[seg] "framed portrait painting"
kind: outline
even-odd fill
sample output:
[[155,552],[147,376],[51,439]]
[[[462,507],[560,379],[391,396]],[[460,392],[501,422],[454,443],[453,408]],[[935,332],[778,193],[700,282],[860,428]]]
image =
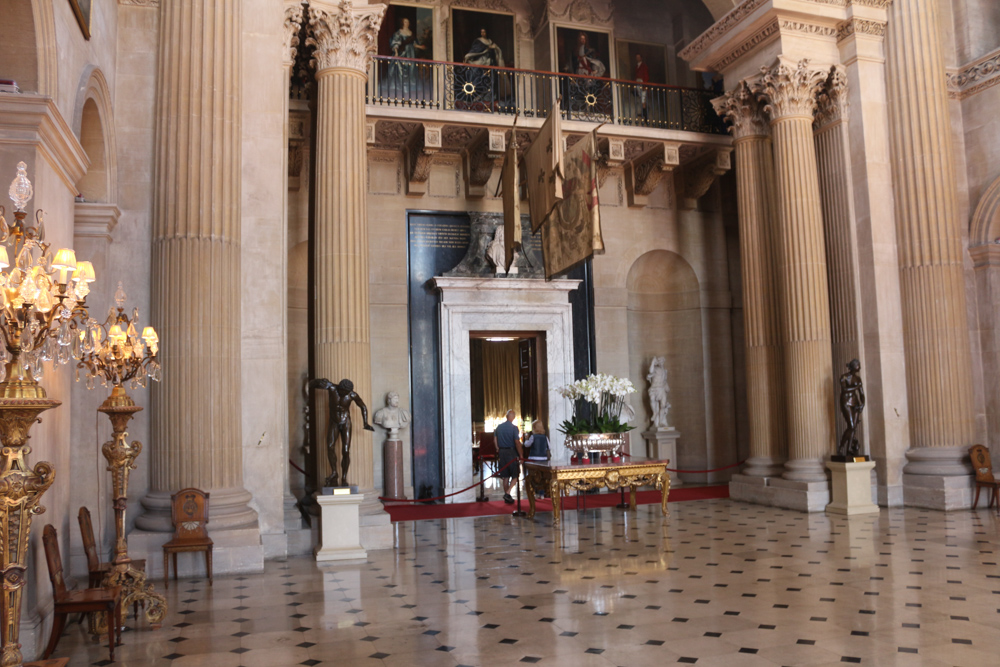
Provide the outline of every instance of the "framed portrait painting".
[[88,41],[91,37],[91,25],[93,5],[93,0],[68,0],[71,6],[74,14],[84,36]]
[[617,40],[616,46],[618,65],[618,79],[633,81],[641,80],[647,83],[662,84],[667,84],[666,53],[664,45]]
[[556,27],[556,39],[557,67],[560,72],[591,77],[613,77],[609,47],[609,33],[566,27]]
[[477,11],[454,8],[451,13],[452,21],[452,46],[451,61],[458,63],[504,67],[515,67],[515,55],[514,16],[509,14]]
[[380,56],[434,60],[434,22],[432,9],[407,5],[389,4],[379,31],[378,40],[378,55]]

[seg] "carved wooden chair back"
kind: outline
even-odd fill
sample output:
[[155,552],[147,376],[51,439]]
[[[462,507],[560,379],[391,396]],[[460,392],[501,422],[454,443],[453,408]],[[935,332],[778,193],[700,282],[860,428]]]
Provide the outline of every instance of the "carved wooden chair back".
[[63,568],[56,529],[51,524],[47,524],[43,530],[43,542],[49,574],[50,579],[57,599],[64,596],[66,592],[66,587],[63,574]]
[[91,516],[88,507],[80,507],[78,517],[83,545],[87,560],[88,572],[95,572],[101,569],[101,561],[97,551]]
[[207,527],[209,512],[209,493],[193,488],[186,488],[172,495],[171,502],[171,509],[172,521],[175,528],[175,540],[208,539]]
[[480,458],[489,458],[496,457],[498,453],[497,450],[495,436],[491,433],[481,432],[478,434],[480,446]]
[[984,445],[975,445],[970,448],[970,457],[975,471],[976,481],[981,482],[993,483],[995,480],[991,464],[991,460],[989,451]]

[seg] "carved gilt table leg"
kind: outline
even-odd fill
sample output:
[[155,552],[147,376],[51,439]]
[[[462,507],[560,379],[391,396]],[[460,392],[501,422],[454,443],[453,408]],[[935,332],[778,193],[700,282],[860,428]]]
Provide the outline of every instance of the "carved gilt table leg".
[[561,486],[557,478],[553,476],[550,482],[550,492],[553,508],[553,525],[559,525],[560,521],[561,490]]
[[670,477],[668,472],[664,471],[659,474],[660,479],[658,485],[661,489],[662,498],[661,499],[661,511],[663,516],[669,516],[668,505],[668,497],[670,489]]

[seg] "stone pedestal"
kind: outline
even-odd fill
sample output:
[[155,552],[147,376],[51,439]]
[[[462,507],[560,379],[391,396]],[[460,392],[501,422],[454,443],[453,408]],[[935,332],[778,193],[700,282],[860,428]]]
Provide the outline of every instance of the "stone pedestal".
[[[653,459],[667,459],[671,466],[676,466],[677,460],[676,444],[680,434],[674,428],[669,429],[643,432],[642,436],[646,442],[646,457]],[[671,487],[676,487],[682,484],[677,473],[669,472]]]
[[401,440],[387,439],[383,446],[383,497],[387,499],[405,499],[403,464],[403,444]]
[[345,494],[343,495],[318,495],[317,499],[321,513],[321,542],[314,553],[318,562],[367,558],[367,553],[361,545],[359,511],[365,494]]
[[844,462],[826,461],[826,467],[832,472],[832,502],[826,506],[826,512],[834,514],[853,515],[878,513],[880,508],[872,502],[872,493],[871,472],[875,467],[875,461],[859,462]]
[[829,481],[805,482],[785,479],[778,477],[765,477],[736,474],[731,477],[729,487],[731,500],[748,502],[807,512],[821,512],[829,503],[831,498]]

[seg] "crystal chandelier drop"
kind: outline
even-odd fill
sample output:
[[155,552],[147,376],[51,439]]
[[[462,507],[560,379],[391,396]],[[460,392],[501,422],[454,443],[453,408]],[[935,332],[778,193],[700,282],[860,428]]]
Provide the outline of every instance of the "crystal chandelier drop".
[[14,204],[14,222],[9,225],[0,206],[0,300],[3,314],[0,323],[4,343],[0,348],[0,387],[4,396],[19,397],[25,392],[32,394],[31,386],[42,380],[44,363],[67,364],[73,356],[79,358],[85,350],[84,344],[74,345],[78,332],[88,317],[85,299],[96,276],[90,261],[77,261],[73,249],[61,248],[53,256],[45,239],[43,212],[37,209],[34,226],[26,223],[25,207],[33,195],[33,188],[27,177],[25,162],[18,162],[16,176],[10,187],[9,194]]

